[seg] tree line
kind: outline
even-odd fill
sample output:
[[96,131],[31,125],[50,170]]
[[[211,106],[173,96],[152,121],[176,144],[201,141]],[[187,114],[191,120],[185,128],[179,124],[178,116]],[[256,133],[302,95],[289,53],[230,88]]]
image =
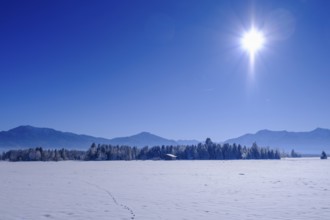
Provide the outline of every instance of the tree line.
[[46,150],[41,147],[36,147],[38,148],[21,149],[15,150],[10,150],[6,152],[3,152],[1,156],[0,157],[1,160],[16,161],[52,161],[73,160],[84,160],[86,151],[73,150],[61,149],[48,149]]
[[12,150],[2,153],[0,159],[10,161],[51,161],[74,160],[96,161],[107,160],[160,160],[165,159],[166,154],[172,154],[176,156],[178,160],[228,160],[251,159],[281,159],[280,151],[268,148],[260,147],[255,143],[250,147],[233,144],[221,144],[213,143],[208,137],[204,143],[200,143],[197,145],[173,146],[159,146],[139,148],[135,147],[125,146],[98,144],[93,143],[90,148],[86,151],[59,149],[48,149],[46,150],[41,147],[19,150]]

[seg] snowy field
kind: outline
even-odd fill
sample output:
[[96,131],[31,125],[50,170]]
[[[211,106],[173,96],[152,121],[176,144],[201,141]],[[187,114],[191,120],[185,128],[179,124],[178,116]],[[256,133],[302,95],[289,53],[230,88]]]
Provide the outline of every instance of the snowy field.
[[186,219],[265,220],[269,219],[308,220],[312,219],[325,220],[330,220],[330,160],[315,159],[289,159],[262,161],[120,161],[94,162],[75,162],[71,161],[61,162],[0,162],[0,219],[4,220],[89,219],[105,220],[126,219]]

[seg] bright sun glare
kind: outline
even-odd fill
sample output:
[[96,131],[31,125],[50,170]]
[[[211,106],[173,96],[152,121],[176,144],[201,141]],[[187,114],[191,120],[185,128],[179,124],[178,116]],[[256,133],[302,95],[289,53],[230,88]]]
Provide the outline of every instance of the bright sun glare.
[[250,30],[245,33],[244,34],[241,40],[241,44],[242,48],[248,52],[250,56],[251,62],[255,61],[254,60],[254,57],[257,51],[258,51],[263,48],[265,42],[265,38],[263,33],[260,31],[254,28],[251,28]]

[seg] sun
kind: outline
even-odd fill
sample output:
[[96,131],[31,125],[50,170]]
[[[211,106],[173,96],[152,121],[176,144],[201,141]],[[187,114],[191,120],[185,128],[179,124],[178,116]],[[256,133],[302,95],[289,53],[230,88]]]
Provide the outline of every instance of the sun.
[[261,32],[263,31],[258,30],[253,27],[250,30],[244,33],[241,39],[241,44],[242,48],[248,52],[250,56],[251,61],[253,61],[256,53],[263,48],[265,42],[265,38],[263,33]]

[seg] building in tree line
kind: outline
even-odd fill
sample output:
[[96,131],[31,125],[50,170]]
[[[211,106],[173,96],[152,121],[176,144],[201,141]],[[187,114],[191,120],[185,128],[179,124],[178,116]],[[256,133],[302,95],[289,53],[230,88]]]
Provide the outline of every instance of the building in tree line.
[[172,154],[165,154],[164,159],[167,160],[176,160],[177,156],[176,156]]

